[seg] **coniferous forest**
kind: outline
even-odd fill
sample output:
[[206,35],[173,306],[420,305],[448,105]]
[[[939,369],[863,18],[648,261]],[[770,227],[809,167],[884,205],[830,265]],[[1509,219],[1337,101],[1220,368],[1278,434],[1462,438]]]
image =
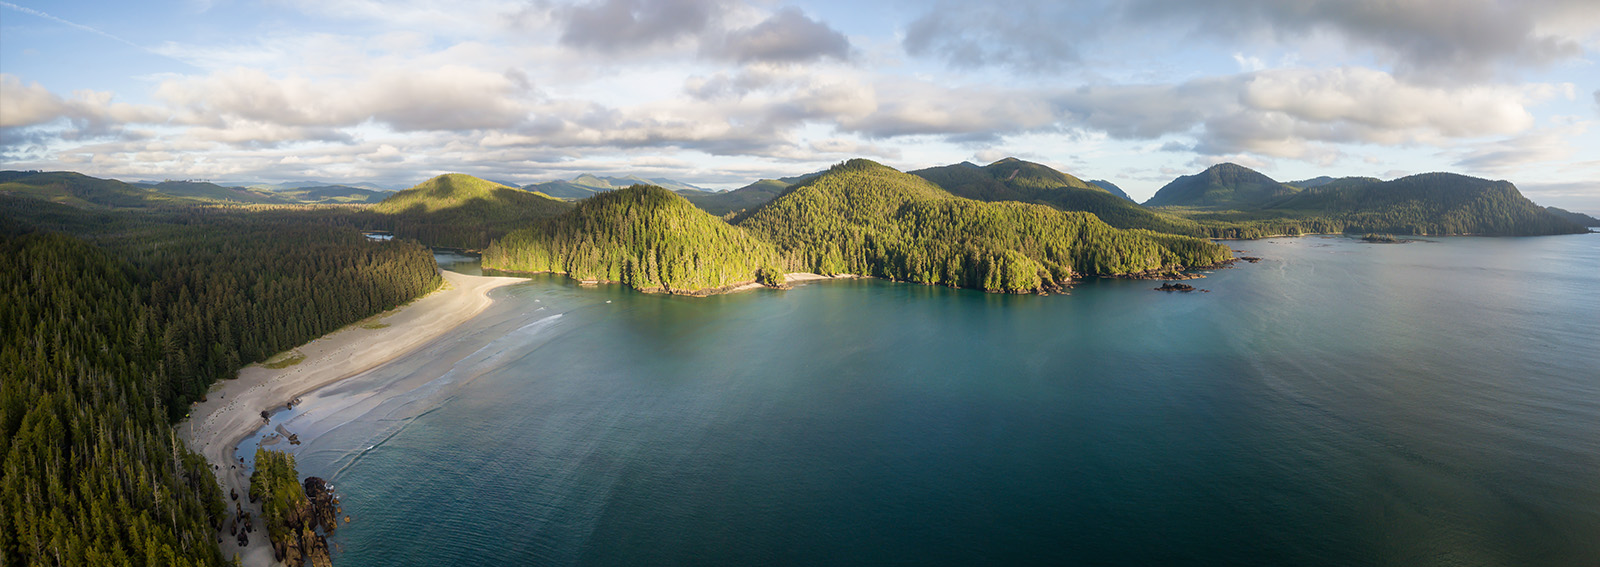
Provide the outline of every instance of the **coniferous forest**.
[[778,255],[770,244],[701,210],[680,195],[660,187],[639,185],[603,193],[582,201],[574,211],[510,234],[483,254],[484,267],[519,272],[561,272],[581,280],[617,281],[639,290],[690,293],[718,289],[755,281],[761,268],[773,265]]
[[371,242],[352,227],[327,226],[274,214],[195,210],[182,212],[90,212],[33,200],[0,196],[0,376],[0,563],[7,565],[222,565],[215,538],[227,511],[210,466],[177,439],[172,426],[215,380],[232,377],[237,369],[414,298],[440,285],[436,265],[427,249],[411,241]]

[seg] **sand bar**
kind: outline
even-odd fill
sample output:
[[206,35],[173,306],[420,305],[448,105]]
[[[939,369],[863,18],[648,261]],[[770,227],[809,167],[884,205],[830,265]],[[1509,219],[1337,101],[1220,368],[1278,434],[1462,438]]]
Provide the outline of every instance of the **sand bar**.
[[[260,412],[284,407],[290,400],[343,379],[365,372],[441,337],[486,309],[492,302],[487,293],[495,288],[528,281],[522,278],[473,276],[445,271],[445,288],[368,321],[384,325],[352,325],[295,348],[305,360],[278,370],[252,365],[240,370],[237,378],[220,382],[212,388],[207,400],[191,407],[190,417],[179,425],[178,433],[191,449],[202,454],[213,466],[230,514],[236,502],[228,499],[231,490],[239,492],[239,503],[259,521],[261,508],[248,502],[248,472],[239,467],[235,447],[265,424]],[[260,529],[251,535],[248,547],[240,548],[225,530],[221,532],[223,557],[239,556],[245,565],[264,566],[275,564],[265,533]]]

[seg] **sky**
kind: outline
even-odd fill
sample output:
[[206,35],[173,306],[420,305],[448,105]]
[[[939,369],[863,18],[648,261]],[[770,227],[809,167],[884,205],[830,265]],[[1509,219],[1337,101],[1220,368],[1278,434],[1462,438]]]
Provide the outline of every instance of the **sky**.
[[671,178],[714,189],[734,189],[757,179],[798,175],[861,156],[904,170],[1013,156],[1049,165],[1082,178],[1111,180],[1141,202],[1174,178],[1227,160],[1286,182],[1325,175],[1391,178],[1438,170],[1512,181],[1538,204],[1600,213],[1600,6],[1595,0],[1016,0],[1002,3],[928,1],[608,0],[146,0],[142,1],[0,0],[0,169],[68,170],[125,180],[203,179],[218,182],[370,182],[401,188],[449,171],[523,184],[591,173]]

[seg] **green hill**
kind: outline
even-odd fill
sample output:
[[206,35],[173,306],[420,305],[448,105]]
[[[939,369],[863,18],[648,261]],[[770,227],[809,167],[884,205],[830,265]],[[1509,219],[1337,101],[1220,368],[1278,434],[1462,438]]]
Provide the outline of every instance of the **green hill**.
[[1319,190],[1294,195],[1271,205],[1270,210],[1307,212],[1312,215],[1333,217],[1344,224],[1343,231],[1425,235],[1469,234],[1484,235],[1527,235],[1584,232],[1578,224],[1559,217],[1527,200],[1509,181],[1495,181],[1449,173],[1429,173],[1411,176],[1387,182],[1354,184],[1341,187],[1326,185]]
[[433,178],[414,187],[395,193],[372,207],[371,227],[391,230],[398,236],[416,238],[429,245],[473,249],[481,249],[500,236],[536,221],[554,216],[571,208],[571,204],[560,201],[543,194],[501,185],[465,174],[445,174]]
[[1120,187],[1109,181],[1103,180],[1092,180],[1088,182],[1092,185],[1097,186],[1111,193],[1129,201],[1133,201],[1132,197],[1125,193]]
[[1194,238],[1112,228],[1089,213],[1062,211],[1040,205],[1010,202],[989,203],[956,197],[928,180],[859,158],[840,164],[822,175],[795,186],[761,208],[737,217],[734,222],[775,243],[788,269],[826,274],[853,273],[921,283],[1012,292],[1022,292],[1056,288],[1078,275],[1119,275],[1180,270],[1184,267],[1215,264],[1231,257],[1227,247]]
[[490,246],[483,256],[484,267],[519,272],[560,272],[581,280],[619,282],[639,290],[696,295],[756,281],[759,274],[767,283],[781,283],[781,271],[773,267],[777,253],[768,243],[701,210],[676,193],[656,186],[636,185],[628,188],[602,193],[585,200],[566,213],[512,233]]
[[1162,188],[1149,200],[1143,204],[1147,207],[1183,207],[1218,210],[1241,210],[1257,208],[1299,191],[1301,189],[1280,183],[1251,169],[1231,163],[1223,163],[1211,167],[1199,174],[1179,177]]
[[1202,229],[1193,221],[1148,210],[1101,187],[1092,185],[1072,176],[1042,165],[1011,158],[983,167],[963,163],[914,171],[910,173],[931,181],[955,195],[982,201],[1013,201],[1043,204],[1062,210],[1089,212],[1114,227],[1144,229],[1175,234],[1202,235]]
[[1559,208],[1551,206],[1544,208],[1549,212],[1557,216],[1578,224],[1585,227],[1600,227],[1600,218],[1581,213],[1569,211]]
[[1415,235],[1485,235],[1518,236],[1572,233],[1585,230],[1577,223],[1552,213],[1527,200],[1510,182],[1489,180],[1450,173],[1426,173],[1386,182],[1354,177],[1336,179],[1307,190],[1282,197],[1256,208],[1232,211],[1191,209],[1172,209],[1204,225],[1209,236],[1251,238],[1283,234],[1336,233],[1377,233]]
[[82,207],[136,208],[166,205],[183,205],[198,204],[199,200],[188,197],[164,194],[151,189],[113,180],[96,178],[73,172],[41,172],[7,171],[0,173],[0,193]]

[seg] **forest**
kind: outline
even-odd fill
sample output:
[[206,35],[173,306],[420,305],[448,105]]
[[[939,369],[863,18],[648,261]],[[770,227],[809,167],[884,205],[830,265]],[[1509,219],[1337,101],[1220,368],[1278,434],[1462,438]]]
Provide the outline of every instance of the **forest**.
[[[562,272],[578,279],[620,282],[640,290],[700,294],[754,281],[780,287],[785,272],[868,275],[902,281],[1005,292],[1049,291],[1080,277],[1162,275],[1231,259],[1229,248],[1200,238],[1253,238],[1281,234],[1333,233],[1526,235],[1581,232],[1584,217],[1538,208],[1508,182],[1429,173],[1385,182],[1364,178],[1320,179],[1303,187],[1278,183],[1238,165],[1176,180],[1155,209],[1145,208],[1038,164],[1006,159],[986,167],[958,165],[906,174],[867,160],[850,160],[823,173],[755,184],[748,191],[701,204],[727,214],[719,219],[673,191],[642,185],[607,191],[575,203],[458,174],[439,176],[374,205],[241,204],[214,187],[141,186],[65,172],[0,172],[0,374],[0,565],[219,565],[227,562],[212,544],[228,513],[209,465],[178,441],[172,425],[216,383],[248,365],[428,293],[442,283],[427,245],[484,250],[484,266],[519,272]],[[390,230],[401,238],[386,242],[367,239],[362,229]]]
[[637,185],[607,192],[586,199],[568,213],[512,233],[489,248],[483,255],[483,267],[515,272],[559,272],[580,280],[618,282],[640,290],[673,293],[700,293],[756,281],[758,270],[774,264],[777,251],[768,243],[701,210],[680,195],[660,187]]
[[154,212],[86,211],[33,199],[0,196],[0,325],[8,331],[0,338],[0,519],[0,563],[7,565],[224,565],[214,539],[227,514],[217,482],[206,462],[179,442],[172,426],[215,380],[232,377],[238,368],[405,302],[441,285],[430,251],[413,241],[375,242],[355,229],[275,214],[203,209]]

